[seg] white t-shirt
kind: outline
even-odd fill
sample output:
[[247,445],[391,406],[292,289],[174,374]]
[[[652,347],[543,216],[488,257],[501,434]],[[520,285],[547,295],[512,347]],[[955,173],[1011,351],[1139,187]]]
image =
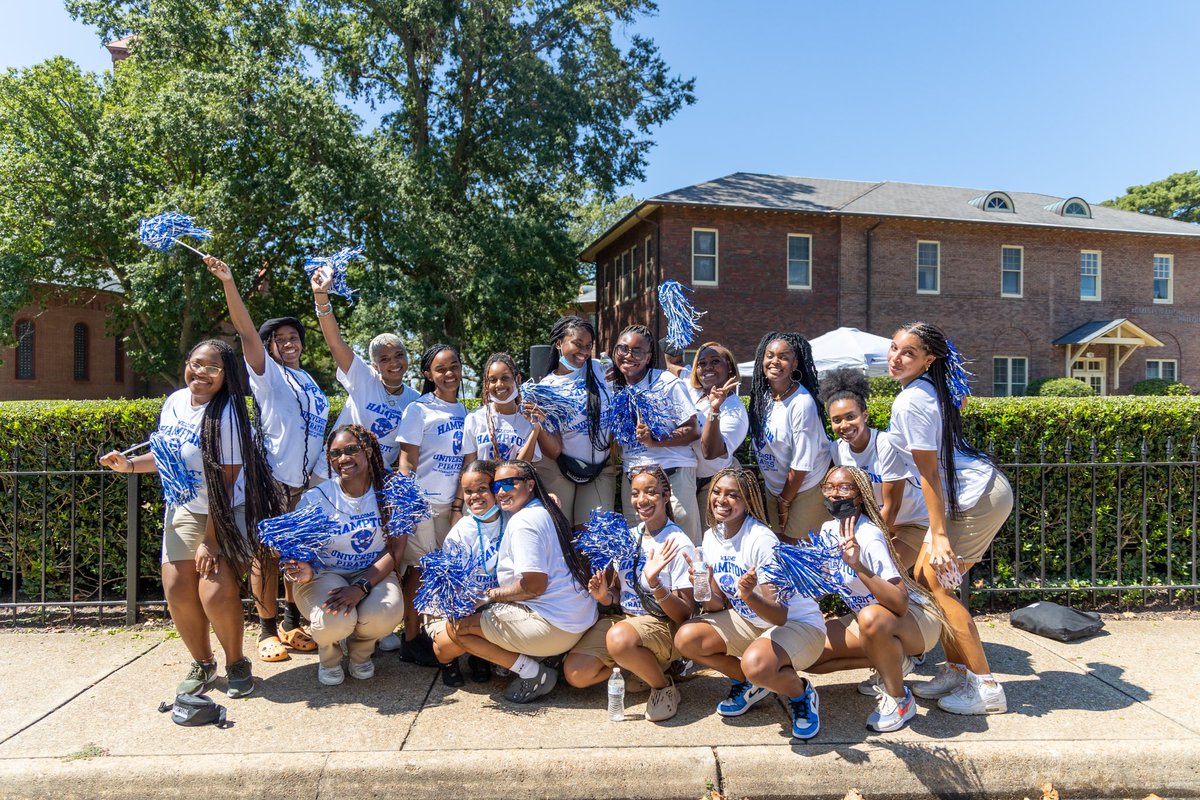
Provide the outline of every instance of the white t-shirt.
[[303,494],[297,505],[297,510],[313,505],[319,507],[337,523],[338,529],[320,555],[323,570],[344,573],[360,572],[371,566],[385,550],[386,544],[375,492],[370,486],[364,495],[356,498],[349,497],[340,487],[340,480],[327,481]]
[[[493,407],[491,415],[497,438],[500,444],[499,453],[493,446],[488,421],[487,407],[482,405],[467,415],[464,425],[463,446],[464,453],[473,453],[477,459],[513,459],[527,442],[533,430],[532,425],[521,413],[505,414],[497,413]],[[541,457],[539,447],[535,445],[533,461]]]
[[894,521],[896,525],[913,524],[928,524],[928,516],[919,479],[906,454],[896,448],[891,437],[874,429],[870,429],[870,441],[861,453],[855,453],[848,442],[839,438],[832,443],[831,452],[834,464],[838,466],[857,466],[869,475],[876,501],[882,509],[883,499],[883,484],[892,481],[904,481],[902,500]]
[[[576,406],[577,412],[561,435],[562,441],[562,452],[568,456],[593,464],[603,463],[608,457],[608,450],[595,450],[592,445],[587,414],[587,390],[584,372],[582,368],[576,372],[565,375],[558,375],[552,372],[539,381],[539,385],[549,386],[558,394],[572,401]],[[599,391],[601,415],[607,408],[611,399],[611,389],[605,381],[604,369],[596,359],[590,359],[588,364],[596,376]],[[601,430],[600,439],[606,446],[610,438],[608,433]]]
[[[693,587],[688,576],[688,564],[683,555],[694,557],[693,547],[686,533],[673,522],[669,523],[653,537],[643,536],[643,525],[631,530],[631,534],[637,537],[640,547],[638,580],[647,594],[652,591],[644,576],[645,566],[652,555],[672,540],[677,542],[680,551],[658,576],[658,583],[669,592]],[[617,571],[621,607],[627,614],[637,616],[647,613],[637,593],[632,587],[634,578],[632,569]]]
[[[158,432],[164,435],[178,438],[181,444],[180,455],[186,467],[199,481],[197,496],[182,507],[195,514],[207,514],[209,510],[207,486],[204,476],[202,452],[200,448],[200,428],[207,404],[192,406],[190,389],[184,388],[170,394],[160,410]],[[220,440],[221,465],[243,464],[242,447],[232,410],[228,405],[220,417]],[[243,506],[245,492],[244,471],[240,471],[235,481],[231,507]]]
[[269,465],[275,480],[290,487],[303,487],[315,469],[324,462],[324,438],[329,408],[325,394],[307,372],[286,367],[266,356],[263,375],[258,375],[250,365],[246,365],[250,388],[262,411],[262,425],[265,438],[264,444]]
[[[890,424],[887,434],[908,463],[912,474],[919,477],[919,472],[910,455],[913,450],[938,452],[939,473],[945,473],[940,469],[941,461],[942,414],[934,386],[929,380],[919,378],[912,381],[897,395],[892,404]],[[969,510],[977,503],[994,474],[994,467],[988,462],[963,453],[956,449],[954,455],[959,507],[962,511]],[[949,510],[948,476],[941,474],[944,496]]]
[[431,502],[442,504],[451,503],[455,498],[463,462],[466,409],[462,403],[443,401],[431,392],[421,396],[407,407],[397,433],[397,441],[401,444],[414,445],[420,448],[415,477]]
[[[385,468],[393,468],[399,456],[397,433],[404,411],[420,394],[406,385],[398,395],[389,393],[373,369],[359,357],[355,356],[348,373],[338,370],[337,378],[349,395],[334,425],[334,429],[346,424],[359,424],[377,436]],[[322,457],[318,474],[324,477],[329,476],[327,462]]]
[[[855,538],[861,550],[860,560],[870,571],[887,581],[899,578],[900,574],[891,557],[882,531],[865,516],[860,516],[855,527]],[[879,603],[854,570],[839,556],[835,565],[842,576],[843,586],[838,593],[852,612],[856,614],[867,606]],[[823,524],[814,543],[823,547],[840,548],[840,521],[830,520]]]
[[546,574],[548,579],[546,591],[537,597],[521,602],[539,614],[553,626],[571,633],[584,633],[598,620],[598,607],[587,590],[576,583],[563,557],[562,551],[551,516],[539,501],[532,500],[508,520],[507,529],[501,543],[497,571],[499,585],[506,585],[518,579],[523,573],[532,572]]
[[494,588],[500,584],[497,583],[499,552],[505,526],[502,512],[496,514],[496,519],[482,523],[466,513],[449,531],[443,544],[443,549],[453,544],[465,548],[471,552],[479,565],[479,571],[487,576],[486,588]]
[[[737,595],[737,581],[752,567],[757,568],[760,582],[764,582],[763,567],[774,562],[774,547],[780,541],[767,525],[747,516],[741,528],[731,539],[720,535],[712,528],[705,531],[703,539],[703,555],[711,570],[718,587],[735,611],[756,627],[768,628],[772,625],[761,618]],[[824,629],[824,618],[815,600],[806,597],[796,596],[788,600],[787,619]]]
[[[676,429],[696,415],[695,405],[684,383],[666,371],[650,368],[640,382],[633,385],[633,390],[648,396],[653,404],[664,410],[674,423]],[[636,466],[657,464],[664,469],[683,467],[696,467],[697,457],[690,444],[684,445],[647,447],[640,442],[624,447],[622,454],[623,468],[627,475]]]
[[795,391],[784,400],[771,403],[762,425],[762,439],[754,442],[758,464],[768,490],[777,497],[786,484],[789,469],[808,473],[797,491],[807,491],[821,483],[829,467],[831,459],[828,450],[828,439],[815,401],[804,386],[797,386]]
[[[735,453],[745,440],[749,427],[749,418],[744,403],[736,393],[728,396],[722,404],[717,420],[726,449],[726,455],[713,459],[704,459],[700,439],[691,444],[697,460],[697,479],[713,476],[720,470],[732,464]],[[703,434],[704,427],[707,423],[711,404],[701,390],[693,388],[685,382],[694,405],[699,432]]]

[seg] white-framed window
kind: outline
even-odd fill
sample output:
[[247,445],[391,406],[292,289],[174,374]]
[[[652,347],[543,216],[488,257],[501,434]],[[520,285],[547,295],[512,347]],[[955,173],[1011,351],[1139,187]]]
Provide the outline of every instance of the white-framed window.
[[1146,359],[1145,379],[1162,379],[1174,382],[1178,382],[1178,367],[1177,360],[1173,359]]
[[812,236],[807,234],[787,234],[787,288],[792,289],[803,289],[807,290],[812,288]]
[[940,243],[936,241],[921,241],[917,242],[917,294],[938,294],[940,290]]
[[639,278],[639,267],[637,263],[637,251],[636,247],[631,247],[628,252],[628,256],[630,265],[630,297],[635,298],[638,296],[640,283]]
[[654,265],[654,254],[652,246],[652,236],[646,236],[644,243],[644,248],[643,265],[645,272],[645,286],[648,293],[652,291],[655,280]]
[[1024,357],[998,356],[993,358],[993,395],[998,397],[1017,396],[1024,395],[1028,379],[1027,359]]
[[1078,198],[1074,198],[1067,201],[1063,207],[1062,212],[1062,216],[1069,216],[1087,218],[1091,217],[1090,209],[1087,203]]
[[1083,250],[1080,253],[1080,300],[1101,300],[1101,251]]
[[1023,246],[1006,246],[1001,247],[1001,297],[1023,297]]
[[1154,254],[1153,259],[1153,302],[1157,304],[1173,304],[1173,255],[1167,254]]
[[718,285],[718,234],[717,229],[692,228],[692,284],[697,285]]

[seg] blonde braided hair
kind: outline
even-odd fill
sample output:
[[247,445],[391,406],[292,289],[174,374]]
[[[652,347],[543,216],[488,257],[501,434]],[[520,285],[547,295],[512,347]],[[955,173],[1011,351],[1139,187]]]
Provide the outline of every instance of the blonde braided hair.
[[748,515],[761,523],[766,524],[767,517],[765,512],[762,492],[756,474],[739,466],[733,465],[722,469],[715,474],[709,484],[709,492],[706,498],[706,520],[709,528],[715,527],[716,521],[712,511],[711,495],[713,489],[720,480],[727,477],[732,477],[738,483],[738,489],[747,505]]

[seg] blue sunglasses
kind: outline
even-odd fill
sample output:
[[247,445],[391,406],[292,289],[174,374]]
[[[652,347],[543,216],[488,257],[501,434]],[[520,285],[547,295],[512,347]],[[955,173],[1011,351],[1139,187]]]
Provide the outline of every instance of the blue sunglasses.
[[497,494],[503,491],[506,492],[513,491],[519,482],[528,479],[516,477],[511,477],[495,481],[491,485],[492,494]]

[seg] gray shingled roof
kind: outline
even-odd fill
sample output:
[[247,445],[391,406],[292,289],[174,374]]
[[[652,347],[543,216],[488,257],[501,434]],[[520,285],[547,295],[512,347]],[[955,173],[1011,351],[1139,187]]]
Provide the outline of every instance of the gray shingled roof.
[[[975,189],[892,182],[866,182],[742,173],[734,174],[662,194],[649,199],[650,204],[687,204],[790,211],[918,218],[1010,225],[1046,226],[1073,229],[1184,236],[1200,236],[1200,226],[1159,217],[1091,204],[1092,218],[1064,217],[1046,208],[1066,198],[1033,193],[1008,191],[1003,187]],[[992,191],[1004,191],[1012,198],[1015,213],[987,211],[972,205],[970,201]]]

